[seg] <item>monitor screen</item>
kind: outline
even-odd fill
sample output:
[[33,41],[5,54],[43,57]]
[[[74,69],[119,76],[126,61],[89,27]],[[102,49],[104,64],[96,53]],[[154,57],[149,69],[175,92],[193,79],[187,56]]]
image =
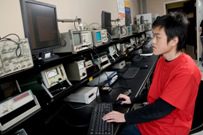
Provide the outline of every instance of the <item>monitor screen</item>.
[[23,22],[25,37],[27,37],[29,41],[32,51],[34,55],[40,55],[40,53],[43,53],[51,51],[55,48],[60,46],[59,31],[58,31],[56,7],[53,5],[37,1],[29,0],[21,0],[20,2],[21,6],[21,10]]
[[101,32],[99,31],[100,32],[96,32],[96,41],[99,42],[101,41]]
[[106,11],[102,11],[101,20],[102,28],[107,29],[107,32],[111,34],[111,25],[112,27],[111,22],[111,13]]
[[75,33],[73,33],[73,39],[74,45],[81,45],[82,43],[81,38],[81,34],[77,32]]
[[12,97],[20,93],[20,89],[16,80],[11,80],[13,81],[1,82],[0,85],[0,102],[1,102],[7,99],[8,98]]

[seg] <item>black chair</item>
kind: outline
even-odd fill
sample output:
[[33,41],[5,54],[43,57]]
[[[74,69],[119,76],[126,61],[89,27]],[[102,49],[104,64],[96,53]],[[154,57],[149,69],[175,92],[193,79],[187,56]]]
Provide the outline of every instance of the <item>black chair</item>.
[[190,132],[190,135],[191,135],[200,131],[203,130],[203,81],[201,81],[199,88],[199,89],[195,105],[194,117],[193,118],[192,128]]

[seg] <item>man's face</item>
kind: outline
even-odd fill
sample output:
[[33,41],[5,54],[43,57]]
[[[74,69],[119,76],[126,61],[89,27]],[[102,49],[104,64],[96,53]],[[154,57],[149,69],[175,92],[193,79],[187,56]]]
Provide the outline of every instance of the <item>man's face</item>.
[[156,27],[152,30],[153,32],[153,37],[152,41],[153,53],[155,55],[163,55],[169,53],[172,49],[171,41],[167,42],[167,36],[164,30],[164,28]]

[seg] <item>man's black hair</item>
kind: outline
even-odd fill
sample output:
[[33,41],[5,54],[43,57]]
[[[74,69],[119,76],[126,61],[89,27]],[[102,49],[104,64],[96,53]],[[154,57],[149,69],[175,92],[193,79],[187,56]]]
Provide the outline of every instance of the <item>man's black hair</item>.
[[186,42],[188,22],[187,18],[182,13],[178,12],[171,12],[173,13],[169,13],[169,14],[157,17],[155,21],[153,22],[152,27],[152,28],[161,27],[159,28],[164,28],[165,32],[167,36],[167,42],[168,42],[175,37],[178,37],[179,41],[177,45],[177,51],[181,51],[185,46]]

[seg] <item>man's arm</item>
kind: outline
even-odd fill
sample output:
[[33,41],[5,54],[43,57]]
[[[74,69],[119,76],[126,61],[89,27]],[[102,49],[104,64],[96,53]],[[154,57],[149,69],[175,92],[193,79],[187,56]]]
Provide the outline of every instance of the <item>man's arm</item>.
[[136,97],[130,97],[132,103],[142,103],[147,101],[147,99],[148,91],[146,90],[144,90],[141,94]]
[[175,107],[171,105],[162,99],[160,98],[153,103],[145,106],[136,110],[132,111],[129,112],[125,114],[125,118],[127,123],[137,123],[148,122],[154,120],[159,119],[171,113],[175,108]]

